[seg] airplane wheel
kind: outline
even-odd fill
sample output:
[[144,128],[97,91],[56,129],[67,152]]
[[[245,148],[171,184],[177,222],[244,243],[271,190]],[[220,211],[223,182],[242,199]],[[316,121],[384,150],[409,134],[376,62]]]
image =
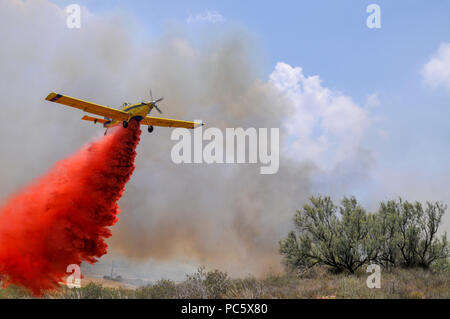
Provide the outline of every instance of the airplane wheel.
[[123,127],[126,128],[128,127],[128,122],[127,121],[123,121]]
[[148,126],[148,132],[151,133],[153,132],[154,128],[153,126]]

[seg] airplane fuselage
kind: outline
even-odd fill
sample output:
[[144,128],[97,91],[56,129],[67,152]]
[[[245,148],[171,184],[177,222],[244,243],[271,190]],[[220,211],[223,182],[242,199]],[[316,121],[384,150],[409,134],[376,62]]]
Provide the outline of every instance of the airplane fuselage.
[[[126,105],[121,108],[121,110],[129,114],[129,118],[128,121],[132,119],[132,118],[136,118],[139,121],[149,114],[152,108],[151,104],[149,103],[137,103],[130,105]],[[104,123],[104,127],[106,128],[111,127],[118,125],[122,123],[123,122],[111,119],[108,119],[108,122]]]

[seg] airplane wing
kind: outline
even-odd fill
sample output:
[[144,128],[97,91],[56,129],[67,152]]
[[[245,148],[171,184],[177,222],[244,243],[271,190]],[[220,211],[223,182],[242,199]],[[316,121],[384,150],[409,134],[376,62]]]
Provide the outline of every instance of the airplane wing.
[[51,92],[46,98],[46,100],[53,102],[59,103],[64,105],[80,109],[86,112],[106,117],[120,121],[124,121],[128,120],[129,115],[125,112],[120,110],[97,104],[78,99],[64,95]]
[[146,125],[169,127],[186,128],[193,129],[204,124],[202,123],[187,121],[171,119],[162,118],[156,117],[146,116],[141,122],[141,124]]

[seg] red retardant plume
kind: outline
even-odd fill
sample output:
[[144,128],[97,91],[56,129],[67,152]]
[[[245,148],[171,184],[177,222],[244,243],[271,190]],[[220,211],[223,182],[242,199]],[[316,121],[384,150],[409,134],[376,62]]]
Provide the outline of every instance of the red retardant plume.
[[69,264],[80,265],[83,260],[94,264],[102,255],[107,254],[107,245],[104,240],[112,235],[109,227],[116,223],[119,212],[117,201],[121,198],[125,185],[130,178],[135,167],[134,162],[141,132],[139,124],[135,120],[131,120],[127,129],[120,127],[112,128],[109,134],[85,146],[75,154],[55,164],[47,174],[39,178],[10,198],[0,209],[0,278],[4,286],[14,284],[25,287],[39,297],[47,290],[55,290],[68,274],[66,271]]

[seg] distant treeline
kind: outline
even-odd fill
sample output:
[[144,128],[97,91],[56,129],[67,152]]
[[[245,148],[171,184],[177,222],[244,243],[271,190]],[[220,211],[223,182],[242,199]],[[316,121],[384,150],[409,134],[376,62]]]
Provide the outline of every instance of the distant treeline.
[[445,233],[438,237],[438,230],[447,207],[441,202],[428,202],[424,205],[418,202],[411,203],[400,199],[382,202],[377,212],[369,213],[360,205],[354,197],[344,198],[338,207],[329,197],[310,197],[310,202],[297,212],[294,219],[295,231],[290,232],[286,238],[279,242],[280,253],[284,256],[284,263],[290,268],[307,268],[317,265],[326,265],[338,271],[346,271],[353,273],[363,265],[374,263],[387,268],[396,267],[403,267],[408,268],[419,267],[427,269],[434,263],[441,261],[448,261],[450,254],[450,246]]

